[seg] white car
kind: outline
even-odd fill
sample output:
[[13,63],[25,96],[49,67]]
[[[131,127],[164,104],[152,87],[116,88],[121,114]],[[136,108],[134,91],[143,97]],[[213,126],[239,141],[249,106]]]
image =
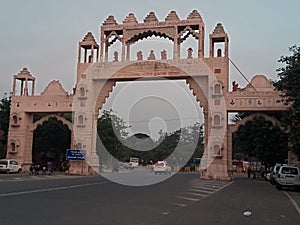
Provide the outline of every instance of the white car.
[[269,180],[272,185],[275,185],[276,183],[277,178],[278,176],[278,172],[281,166],[285,165],[289,165],[287,164],[276,163],[273,169],[270,174],[270,180]]
[[0,172],[11,173],[20,173],[22,170],[22,166],[18,164],[18,162],[14,160],[5,159],[1,159],[0,162]]
[[279,190],[283,188],[281,187],[289,187],[300,188],[300,175],[299,168],[295,166],[288,165],[284,165],[282,166],[281,166],[278,172],[277,178],[276,181],[276,188]]
[[171,174],[171,167],[167,165],[167,162],[165,161],[159,161],[154,165],[153,172],[154,170],[154,174]]

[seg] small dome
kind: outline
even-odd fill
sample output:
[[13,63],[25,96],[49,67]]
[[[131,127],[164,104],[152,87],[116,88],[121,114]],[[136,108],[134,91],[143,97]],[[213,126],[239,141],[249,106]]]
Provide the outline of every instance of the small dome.
[[176,11],[171,11],[165,19],[165,21],[176,21],[180,20],[180,19],[177,14]]
[[105,21],[104,21],[103,25],[118,25],[118,24],[115,19],[114,16],[110,15],[110,17],[109,15]]
[[92,33],[90,32],[88,32],[82,40],[83,41],[91,41],[96,42],[94,37]]
[[215,28],[213,32],[213,34],[225,34],[225,31],[221,23],[218,23]]
[[201,15],[200,14],[197,10],[193,10],[189,15],[187,19],[189,20],[192,19],[202,19]]
[[138,22],[134,14],[133,13],[129,13],[128,17],[127,15],[123,22],[124,24],[127,23],[136,23],[137,25]]
[[158,20],[154,12],[150,12],[146,17],[144,20],[145,23],[150,22],[158,22]]

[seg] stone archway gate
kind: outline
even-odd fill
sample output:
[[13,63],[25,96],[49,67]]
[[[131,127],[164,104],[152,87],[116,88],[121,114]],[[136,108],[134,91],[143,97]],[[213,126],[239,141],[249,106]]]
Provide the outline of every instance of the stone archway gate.
[[[209,37],[209,57],[204,57],[204,23],[198,11],[194,9],[187,18],[181,21],[175,11],[171,11],[163,21],[158,21],[154,12],[150,12],[145,18],[143,23],[138,22],[134,14],[130,13],[125,19],[122,24],[118,24],[113,16],[109,16],[101,26],[100,46],[95,40],[94,36],[89,32],[79,44],[76,84],[76,91],[71,95],[66,94],[63,90],[57,92],[46,91],[48,99],[48,106],[38,102],[35,103],[43,111],[56,108],[74,112],[73,133],[74,139],[72,146],[80,146],[86,150],[88,164],[83,166],[75,162],[71,166],[71,173],[78,174],[82,173],[88,174],[100,164],[96,150],[97,121],[99,110],[105,102],[117,81],[130,81],[142,78],[155,79],[159,78],[174,79],[185,79],[204,112],[205,126],[205,151],[201,164],[203,177],[218,179],[232,179],[231,145],[228,130],[228,112],[239,112],[250,111],[257,112],[286,110],[287,106],[265,76],[261,75],[254,76],[249,85],[242,89],[234,85],[233,90],[229,91],[229,38],[222,25],[218,23]],[[166,51],[161,51],[161,57],[157,60],[153,50],[145,61],[141,51],[137,52],[137,59],[131,60],[130,46],[138,41],[153,36],[167,38],[173,42],[173,55],[169,58]],[[20,109],[17,105],[24,104],[25,100],[29,102],[37,96],[29,96],[27,83],[34,80],[32,76],[23,76],[19,74],[14,78],[22,81],[21,96],[13,96],[12,101],[13,105],[11,114],[16,116],[29,114],[30,109]],[[181,45],[190,35],[197,40],[197,49],[194,57],[193,49],[189,48],[187,58],[180,58]],[[109,60],[110,47],[118,40],[121,44],[121,59],[119,59],[119,52],[114,51],[112,60]],[[20,154],[9,154],[9,157],[22,159],[22,153],[30,151],[30,145],[20,146]],[[10,131],[9,139],[18,132],[13,127]],[[26,130],[24,135],[19,137],[22,144],[27,134]],[[58,84],[54,83],[47,88],[49,89]],[[222,49],[215,49],[217,43]],[[24,126],[31,121],[26,120]],[[25,89],[22,83],[25,82]]]

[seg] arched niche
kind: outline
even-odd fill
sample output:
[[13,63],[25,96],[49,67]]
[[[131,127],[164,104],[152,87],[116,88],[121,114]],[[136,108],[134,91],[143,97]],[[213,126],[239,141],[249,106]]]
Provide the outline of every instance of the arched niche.
[[8,153],[11,154],[18,154],[19,151],[18,150],[20,145],[19,141],[15,139],[11,139],[8,143]]

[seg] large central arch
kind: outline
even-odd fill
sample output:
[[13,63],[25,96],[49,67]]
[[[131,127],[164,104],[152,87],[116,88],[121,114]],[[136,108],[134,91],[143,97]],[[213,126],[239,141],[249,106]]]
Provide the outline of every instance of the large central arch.
[[[205,124],[205,152],[202,164],[204,171],[215,166],[213,162],[220,168],[220,171],[227,171],[227,153],[225,148],[227,140],[225,135],[227,116],[224,112],[225,104],[224,98],[221,89],[216,90],[220,85],[214,74],[204,61],[200,59],[182,59],[178,60],[149,61],[137,62],[125,62],[116,64],[112,63],[106,63],[105,66],[101,63],[92,63],[85,72],[85,79],[81,79],[78,86],[79,91],[74,99],[75,125],[75,138],[86,144],[86,149],[93,149],[87,156],[88,161],[92,167],[97,168],[98,163],[97,161],[98,157],[96,151],[96,132],[98,113],[114,86],[116,82],[124,80],[129,81],[141,78],[155,79],[159,78],[172,79],[185,79],[191,90],[203,108]],[[227,172],[218,175],[223,179],[229,179]],[[219,99],[219,103],[215,104],[215,99]]]

